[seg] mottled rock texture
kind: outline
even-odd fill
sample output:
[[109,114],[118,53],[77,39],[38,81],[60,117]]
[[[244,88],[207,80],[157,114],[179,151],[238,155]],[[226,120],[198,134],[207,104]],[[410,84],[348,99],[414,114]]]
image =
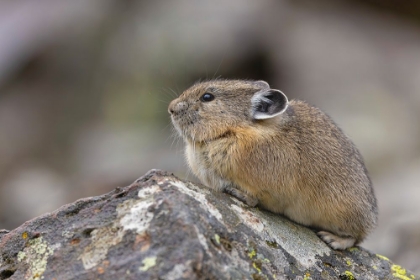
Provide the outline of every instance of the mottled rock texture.
[[401,279],[406,280],[419,278],[386,258],[369,252],[359,247],[351,248],[345,251],[333,251],[310,230],[281,217],[255,208],[250,208],[226,194],[213,192],[206,188],[182,181],[174,176],[158,170],[152,170],[129,186],[104,195],[80,200],[27,222],[12,231],[0,231],[0,279],[193,279]]

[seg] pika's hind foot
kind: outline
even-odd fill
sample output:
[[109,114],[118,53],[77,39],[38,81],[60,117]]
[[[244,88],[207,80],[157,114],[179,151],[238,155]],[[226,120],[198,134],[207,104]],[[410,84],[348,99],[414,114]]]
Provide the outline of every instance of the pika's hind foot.
[[317,234],[320,238],[332,248],[334,249],[343,250],[347,248],[352,247],[355,243],[355,238],[349,237],[341,237],[325,231],[319,231]]

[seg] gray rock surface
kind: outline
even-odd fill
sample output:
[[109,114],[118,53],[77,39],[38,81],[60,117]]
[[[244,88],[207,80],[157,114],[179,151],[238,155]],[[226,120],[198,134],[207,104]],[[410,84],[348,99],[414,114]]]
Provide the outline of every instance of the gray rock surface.
[[279,216],[254,208],[250,208],[224,193],[215,193],[204,187],[185,182],[163,171],[152,170],[126,188],[118,188],[105,195],[78,200],[55,211],[29,221],[11,231],[0,231],[0,279],[290,279],[420,279],[416,276],[382,256],[374,254],[360,247],[351,248],[345,251],[333,251],[310,230]]

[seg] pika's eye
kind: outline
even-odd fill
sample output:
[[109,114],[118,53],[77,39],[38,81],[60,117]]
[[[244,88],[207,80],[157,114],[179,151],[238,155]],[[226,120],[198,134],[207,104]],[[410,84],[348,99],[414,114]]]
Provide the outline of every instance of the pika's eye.
[[203,102],[209,102],[213,100],[214,100],[215,96],[214,95],[209,93],[206,93],[204,94],[200,97],[200,100]]

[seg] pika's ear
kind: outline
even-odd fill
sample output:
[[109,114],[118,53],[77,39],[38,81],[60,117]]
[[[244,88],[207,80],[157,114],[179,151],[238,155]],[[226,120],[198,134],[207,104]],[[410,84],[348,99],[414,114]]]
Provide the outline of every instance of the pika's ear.
[[270,87],[270,85],[266,82],[262,80],[259,80],[252,82],[257,85],[261,88],[265,89],[269,89]]
[[288,100],[285,94],[278,90],[274,89],[265,89],[255,93],[251,99],[252,109],[252,117],[257,120],[261,119],[265,119],[272,118],[284,112],[287,108],[288,104]]

